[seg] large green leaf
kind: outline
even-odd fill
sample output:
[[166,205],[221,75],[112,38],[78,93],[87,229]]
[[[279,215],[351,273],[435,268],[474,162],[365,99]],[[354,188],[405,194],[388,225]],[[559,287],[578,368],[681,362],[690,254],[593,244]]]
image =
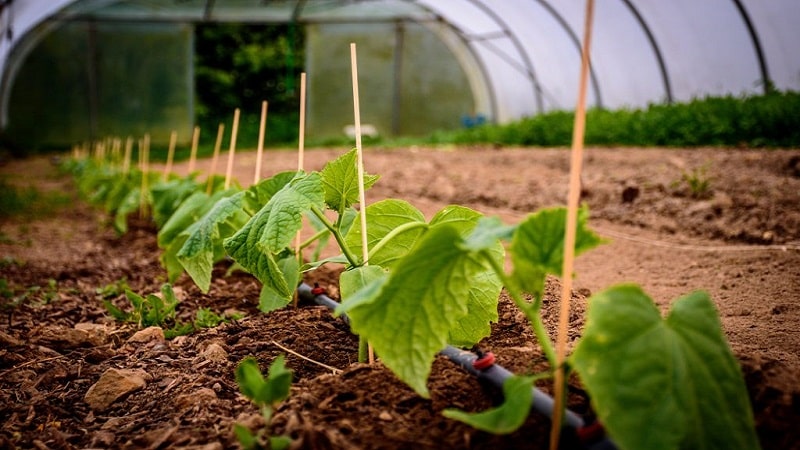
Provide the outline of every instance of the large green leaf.
[[247,189],[247,193],[244,202],[244,209],[249,215],[253,215],[269,202],[271,198],[299,174],[295,171],[285,171],[263,180]]
[[184,200],[159,231],[157,238],[158,246],[165,249],[176,237],[193,224],[198,221],[222,198],[228,197],[242,190],[237,187],[232,187],[226,190],[219,190],[210,195],[200,191],[196,191]]
[[246,222],[248,215],[242,211],[243,201],[247,191],[242,191],[231,196],[220,199],[204,216],[181,233],[187,238],[176,255],[178,261],[195,282],[202,292],[207,293],[210,287],[211,275],[215,258],[215,246],[221,245],[223,239],[229,237],[220,234],[220,223],[231,222],[237,225],[230,228],[239,228]]
[[273,196],[267,204],[238,231],[230,237],[224,240],[224,248],[241,266],[254,275],[264,284],[262,291],[262,299],[269,297],[269,302],[274,303],[278,299],[287,302],[291,299],[295,286],[290,284],[279,265],[276,255],[290,245],[302,225],[302,215],[313,207],[321,208],[323,204],[323,191],[318,173],[300,174]]
[[344,272],[340,275],[340,293],[342,298],[345,299],[352,297],[360,290],[375,281],[384,277],[386,274],[385,270],[379,266],[371,265],[366,266],[360,266]]
[[745,385],[737,362],[726,342],[714,305],[706,293],[692,293],[675,301],[667,318],[663,320],[653,302],[637,285],[620,285],[597,294],[590,299],[586,327],[583,336],[570,359],[588,389],[598,416],[620,449],[755,449],[759,447]]
[[[285,307],[292,299],[292,291],[288,297],[285,292],[275,288],[274,283],[268,283],[263,285],[259,298],[259,310],[265,313]],[[300,276],[299,264],[296,255],[290,251],[286,251],[276,259],[277,266],[285,282],[287,289],[291,291],[293,287],[297,286]]]
[[[334,160],[326,164],[321,173],[323,183],[325,192],[324,201],[331,209],[341,214],[345,209],[358,202],[359,191],[358,186],[357,159],[357,153],[355,148]],[[369,175],[364,173],[364,189],[370,188],[380,177],[376,175]]]
[[153,200],[153,218],[158,228],[161,228],[185,199],[198,189],[199,185],[193,178],[187,177],[185,178],[177,178],[164,182],[160,182],[151,188]]
[[251,227],[246,227],[237,234],[243,233],[248,228],[247,232],[256,231],[250,244],[255,244],[270,252],[280,252],[291,244],[302,225],[303,215],[314,207],[322,209],[324,194],[319,174],[315,173],[299,175],[273,196],[270,200],[247,224]]
[[[511,246],[512,259],[514,267],[514,278],[522,289],[538,296],[543,292],[545,278],[547,274],[562,276],[565,231],[566,225],[566,208],[560,207],[541,210],[531,215],[518,226],[514,234]],[[586,225],[588,214],[585,209],[580,209],[579,213],[576,232],[575,251],[576,256],[602,243],[602,239],[588,229]]]
[[478,413],[467,413],[463,411],[452,409],[446,409],[442,412],[445,417],[461,421],[477,429],[496,434],[508,434],[517,430],[527,419],[532,403],[532,383],[535,377],[529,376],[514,376],[507,379],[503,384],[504,402],[498,407]]
[[459,244],[462,240],[459,232],[454,227],[442,226],[428,232],[413,251],[401,259],[390,276],[371,283],[344,302],[337,312],[348,312],[353,330],[372,344],[386,366],[423,397],[428,395],[426,384],[432,362],[437,352],[446,346],[450,333],[469,312],[468,299],[470,288],[480,280],[475,277],[487,269],[477,254],[462,249]]
[[[427,227],[424,215],[416,208],[404,200],[388,199],[371,204],[366,208],[367,228],[367,245],[370,250],[370,256],[369,263],[391,269],[396,261],[410,250]],[[356,223],[349,231],[345,237],[345,243],[353,253],[360,256],[362,252],[362,236],[360,224]],[[392,233],[391,239],[377,251],[372,250],[376,244]]]

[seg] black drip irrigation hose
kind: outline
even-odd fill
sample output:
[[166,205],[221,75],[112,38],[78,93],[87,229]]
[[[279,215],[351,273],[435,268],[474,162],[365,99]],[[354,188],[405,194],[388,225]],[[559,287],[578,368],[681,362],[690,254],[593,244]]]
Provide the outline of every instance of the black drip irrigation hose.
[[[446,357],[474,376],[482,383],[486,383],[501,393],[504,381],[514,375],[510,371],[495,363],[492,353],[478,354],[448,345],[440,354]],[[587,423],[582,416],[567,409],[564,416],[564,423],[569,429],[573,430],[583,448],[590,450],[616,450],[616,446],[606,434],[599,422]],[[339,306],[338,302],[328,297],[323,288],[314,287],[302,282],[297,289],[299,298],[324,306],[332,310]],[[554,399],[536,387],[532,387],[532,406],[533,410],[552,419],[554,406]],[[343,314],[339,317],[349,325],[349,318]]]

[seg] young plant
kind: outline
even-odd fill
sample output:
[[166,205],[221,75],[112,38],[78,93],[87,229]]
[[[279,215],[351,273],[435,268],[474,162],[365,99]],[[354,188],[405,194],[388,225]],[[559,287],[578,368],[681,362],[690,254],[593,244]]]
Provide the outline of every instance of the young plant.
[[287,436],[271,436],[270,431],[272,415],[277,405],[288,397],[290,390],[293,372],[285,367],[283,355],[279,355],[270,366],[267,378],[265,380],[254,357],[248,357],[241,361],[236,370],[235,376],[241,392],[256,405],[258,406],[266,424],[264,428],[254,434],[246,427],[238,423],[234,425],[234,431],[242,447],[247,450],[261,449],[282,450],[288,448],[292,440]]
[[[665,322],[654,304],[638,287],[619,286],[592,297],[584,335],[567,365],[575,368],[588,389],[598,416],[620,448],[740,448],[758,448],[742,375],[722,333],[713,304],[706,294],[696,293],[678,300]],[[505,226],[498,220],[484,219],[465,236],[449,225],[428,232],[412,250],[397,261],[397,269],[377,278],[345,300],[336,312],[348,314],[353,330],[370,341],[386,366],[423,397],[428,395],[426,381],[435,354],[452,341],[451,330],[463,328],[464,320],[471,315],[467,306],[472,282],[488,266],[491,272],[482,276],[500,278],[514,302],[526,314],[551,368],[545,373],[508,379],[504,387],[506,402],[496,409],[476,414],[447,410],[444,415],[466,422],[478,428],[499,433],[510,433],[523,423],[529,412],[532,382],[552,376],[555,365],[554,351],[541,319],[541,302],[546,275],[561,275],[566,209],[560,208],[539,211],[516,226]],[[586,210],[580,212],[575,251],[577,255],[601,243],[601,239],[586,228]],[[509,242],[513,270],[508,274],[492,250],[501,241]],[[496,298],[483,307],[495,310]],[[525,300],[523,293],[531,294],[532,301]]]
[[161,296],[150,294],[143,296],[125,288],[125,296],[132,306],[132,311],[128,312],[116,306],[107,298],[103,298],[103,304],[111,316],[120,321],[136,323],[139,328],[144,328],[155,326],[165,329],[165,337],[170,338],[189,333],[194,329],[191,323],[183,324],[175,322],[175,311],[179,302],[170,284],[166,283],[161,286]]
[[707,173],[708,169],[706,165],[702,167],[693,169],[691,172],[686,172],[682,174],[682,179],[687,186],[688,186],[691,197],[698,199],[707,198],[711,196],[711,179]]

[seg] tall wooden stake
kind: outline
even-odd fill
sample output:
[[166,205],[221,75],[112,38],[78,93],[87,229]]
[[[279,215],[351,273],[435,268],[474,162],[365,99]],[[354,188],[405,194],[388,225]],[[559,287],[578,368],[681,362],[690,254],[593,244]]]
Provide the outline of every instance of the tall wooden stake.
[[[298,147],[298,172],[303,171],[304,169],[304,145],[305,123],[305,112],[306,78],[306,73],[302,72],[300,76],[300,111],[299,124]],[[303,261],[303,257],[301,247],[301,234],[299,230],[295,239],[295,250],[298,262],[302,267]],[[298,307],[298,295],[296,289],[293,302],[294,309]]]
[[[359,194],[359,211],[362,241],[362,257],[363,265],[368,265],[368,241],[367,234],[365,188],[363,180],[364,176],[360,113],[359,103],[358,82],[356,47],[355,43],[350,43],[351,59],[351,64],[354,106],[354,120],[356,144],[357,156],[357,171]],[[374,350],[368,342],[368,359],[370,364],[374,364]]]
[[177,132],[173,130],[170,135],[170,139],[169,143],[167,159],[166,163],[162,177],[163,181],[167,181],[169,176],[172,171],[175,149],[177,142]]
[[224,188],[226,191],[230,186],[231,180],[235,153],[236,141],[237,137],[239,120],[240,116],[240,109],[236,107],[234,114],[230,144],[228,158],[225,181]]
[[142,154],[141,159],[142,163],[141,166],[142,176],[140,194],[140,218],[145,219],[150,215],[147,209],[147,193],[149,189],[148,177],[149,167],[149,158],[150,136],[149,134],[145,134],[142,143]]
[[253,184],[257,184],[261,178],[261,171],[264,148],[264,141],[267,115],[268,103],[267,101],[263,101],[262,106],[259,130],[256,164]]
[[129,172],[131,161],[133,143],[133,139],[130,135],[126,140],[125,144],[123,160],[122,172],[126,177]]
[[195,170],[196,165],[197,153],[199,143],[200,127],[196,125],[193,130],[190,157],[188,168],[188,174],[192,174]]
[[554,450],[558,448],[564,406],[566,382],[565,378],[564,363],[567,342],[572,286],[572,277],[574,262],[578,208],[580,197],[580,179],[582,167],[585,121],[585,109],[588,71],[590,62],[589,57],[593,17],[594,0],[587,0],[578,96],[573,128],[567,216],[564,245],[564,254],[562,270],[562,287],[556,348],[556,364],[554,394],[555,401],[550,439],[550,450]]
[[224,134],[224,124],[220,123],[218,127],[218,131],[216,140],[210,169],[208,173],[206,193],[210,195],[212,190],[213,184],[213,178],[216,173],[221,147],[222,142]]

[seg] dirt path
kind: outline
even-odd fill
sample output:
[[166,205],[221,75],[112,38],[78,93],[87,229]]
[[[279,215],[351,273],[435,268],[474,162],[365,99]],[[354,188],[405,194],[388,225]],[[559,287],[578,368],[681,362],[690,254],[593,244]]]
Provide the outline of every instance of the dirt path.
[[[292,396],[276,416],[276,431],[290,433],[303,448],[511,448],[526,442],[543,449],[547,425],[534,421],[513,436],[494,437],[442,418],[438,411],[449,406],[480,410],[490,404],[473,380],[445,361],[437,361],[431,380],[432,400],[422,399],[397,382],[386,369],[353,364],[356,342],[343,326],[318,307],[305,306],[297,313],[258,314],[255,304],[259,287],[247,274],[225,275],[225,265],[217,268],[210,293],[202,295],[186,276],[178,280],[179,320],[189,320],[200,306],[219,312],[235,310],[248,314],[246,318],[169,341],[129,342],[136,329],[112,320],[103,307],[96,289],[123,280],[137,293],[156,292],[165,278],[151,225],[133,220],[130,233],[119,238],[107,227],[105,214],[77,201],[53,217],[20,218],[0,221],[0,276],[15,299],[25,294],[25,301],[0,321],[0,416],[7,418],[0,428],[0,448],[153,447],[228,448],[236,442],[230,431],[233,421],[258,426],[258,413],[238,392],[232,373],[238,361],[252,353],[265,365],[285,347],[345,371],[339,375],[291,355],[286,361],[296,373]],[[580,313],[586,296],[619,282],[638,282],[665,310],[671,300],[698,288],[708,291],[717,304],[726,334],[743,367],[764,448],[800,448],[800,356],[800,179],[797,150],[760,151],[721,149],[588,149],[585,163],[583,200],[590,206],[593,228],[611,241],[577,260],[576,307]],[[383,176],[367,196],[368,203],[392,196],[410,201],[428,217],[447,204],[456,203],[515,222],[534,209],[565,203],[569,153],[559,149],[413,149],[366,152],[366,170]],[[530,331],[512,307],[502,301],[501,320],[485,344],[496,352],[501,363],[514,370],[527,369],[520,361],[541,360]],[[144,386],[102,410],[88,406],[85,397],[89,387],[111,368],[143,371]],[[46,175],[39,187],[73,193],[70,181],[56,176],[48,160],[13,161],[0,168],[0,175],[17,185],[31,184],[32,175]],[[296,155],[289,151],[268,153],[263,175],[296,168]],[[240,153],[234,177],[247,182],[253,179],[254,153]],[[306,153],[307,170],[318,170],[341,151],[319,150]],[[573,391],[575,408],[586,408],[579,389]],[[548,298],[558,297],[557,281],[550,282]],[[578,334],[581,318],[570,323]],[[124,295],[111,298],[122,306]]]

